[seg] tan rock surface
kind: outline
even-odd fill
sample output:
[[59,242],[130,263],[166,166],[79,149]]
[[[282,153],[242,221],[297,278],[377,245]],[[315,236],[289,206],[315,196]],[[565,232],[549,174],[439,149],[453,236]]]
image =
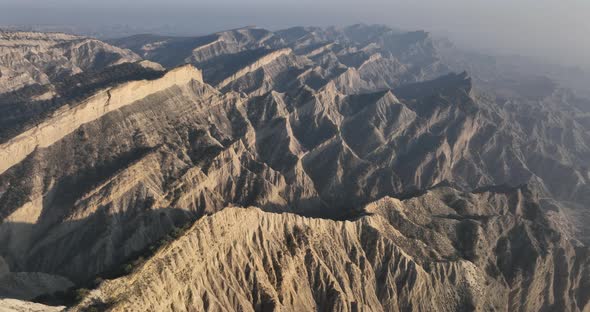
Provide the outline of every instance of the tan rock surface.
[[112,46],[98,40],[94,39],[71,35],[56,33],[12,32],[0,31],[0,94],[18,89],[31,84],[39,84],[44,85],[49,84],[59,76],[72,75],[93,68],[102,67],[129,62],[139,61],[140,57],[131,51]]
[[[588,309],[590,290],[580,283],[588,278],[590,263],[585,260],[581,263],[576,260],[577,251],[548,227],[541,225],[543,219],[531,220],[526,215],[538,210],[527,190],[520,190],[509,193],[462,194],[450,189],[441,188],[414,199],[403,201],[387,198],[366,206],[369,215],[354,221],[338,221],[306,218],[290,214],[265,213],[258,209],[228,208],[196,222],[186,234],[161,250],[150,260],[136,269],[130,276],[106,282],[91,294],[81,306],[103,301],[113,311],[173,310],[178,311],[272,310],[289,311],[334,310],[401,311],[409,309],[423,311],[492,310],[533,311],[560,307],[568,311],[584,311]],[[534,247],[519,250],[518,246],[528,239],[534,240]],[[461,208],[455,207],[456,201],[466,201]],[[468,259],[455,257],[462,253],[469,254]],[[546,291],[553,291],[553,296],[542,296]]]
[[82,103],[72,108],[66,107],[59,110],[50,118],[33,128],[8,141],[0,146],[0,174],[23,159],[37,148],[48,147],[84,124],[95,120],[110,112],[114,111],[131,104],[148,96],[176,85],[182,85],[194,80],[203,82],[201,72],[192,66],[188,65],[172,70],[160,79],[149,81],[138,81],[130,82],[120,86],[101,91]]
[[274,61],[278,58],[284,55],[288,55],[288,54],[292,53],[291,49],[279,49],[281,50],[273,51],[270,53],[265,55],[254,62],[241,69],[229,77],[217,84],[217,88],[222,89],[230,83],[244,76],[249,73],[253,72],[258,69]]
[[[344,28],[301,28],[272,32],[256,28],[238,29],[202,37],[174,37],[143,35],[128,39],[134,51],[169,68],[173,64],[194,63],[204,73],[185,65],[162,76],[161,67],[148,61],[110,66],[73,77],[74,90],[41,90],[33,97],[1,98],[2,130],[0,186],[0,242],[0,255],[6,264],[0,275],[12,278],[6,293],[35,294],[57,290],[47,280],[72,280],[79,288],[100,277],[118,276],[139,257],[153,257],[133,275],[105,283],[94,295],[118,307],[161,309],[198,307],[211,310],[260,309],[269,305],[287,310],[310,309],[426,310],[440,305],[449,310],[554,310],[581,311],[588,309],[588,231],[590,128],[576,101],[561,91],[535,98],[502,98],[480,92],[469,74],[447,74],[430,37],[425,32],[399,33],[385,27],[358,25]],[[183,227],[196,221],[191,231],[153,256],[155,246],[168,245]],[[229,206],[258,206],[260,210],[223,209]],[[232,80],[220,90],[211,86],[228,79]],[[102,43],[91,41],[80,46],[103,47]],[[53,107],[52,96],[64,97]],[[362,217],[362,206],[372,215]],[[301,225],[310,230],[300,236]]]
[[64,311],[66,307],[57,307],[49,306],[31,302],[22,301],[14,299],[0,299],[0,312],[57,312]]

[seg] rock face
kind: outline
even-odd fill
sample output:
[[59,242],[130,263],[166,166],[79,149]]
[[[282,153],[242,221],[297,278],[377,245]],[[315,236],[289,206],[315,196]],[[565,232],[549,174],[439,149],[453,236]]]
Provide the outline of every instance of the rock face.
[[[28,300],[43,292],[55,292],[73,283],[80,288],[99,277],[111,279],[141,256],[152,258],[130,276],[106,282],[93,296],[117,309],[164,310],[284,309],[289,310],[433,310],[550,310],[583,311],[588,308],[588,261],[590,186],[590,119],[583,100],[560,88],[510,96],[500,90],[484,92],[468,73],[450,73],[427,32],[402,33],[380,26],[357,25],[344,28],[295,28],[274,32],[253,28],[238,29],[192,39],[143,35],[112,42],[149,59],[83,72],[52,84],[56,94],[51,100],[36,98],[44,89],[29,92],[27,86],[0,98],[0,243],[0,275],[13,281],[0,294]],[[180,228],[193,224],[189,232],[175,241]],[[174,241],[163,249],[155,248],[165,241]],[[225,209],[253,206],[260,210]]]
[[252,27],[221,32],[201,37],[178,37],[147,35],[139,35],[126,38],[117,39],[110,41],[113,45],[124,47],[132,50],[143,57],[159,63],[167,67],[174,67],[186,63],[200,64],[209,62],[217,57],[231,54],[235,54],[243,51],[275,47],[279,46],[281,40],[270,31]]
[[178,311],[274,310],[287,311],[407,311],[488,311],[492,310],[515,311],[563,310],[582,311],[590,307],[590,289],[587,284],[590,266],[588,259],[580,261],[587,251],[573,247],[549,226],[532,194],[526,189],[514,189],[504,193],[486,192],[475,194],[464,194],[448,188],[437,188],[419,197],[403,201],[387,197],[366,206],[369,215],[350,222],[306,218],[290,214],[265,213],[258,209],[229,208],[196,222],[187,233],[163,249],[129,276],[103,283],[81,306],[105,304],[113,311],[173,310]]
[[136,81],[127,83],[117,87],[108,89],[97,93],[87,100],[72,108],[66,107],[58,111],[54,115],[35,127],[26,131],[0,146],[0,158],[4,160],[0,165],[0,174],[15,164],[20,162],[37,148],[41,148],[50,146],[77,129],[82,125],[100,118],[110,112],[115,111],[153,94],[177,85],[184,85],[194,80],[203,83],[202,76],[200,71],[189,65],[172,70],[160,79],[149,81]]
[[87,70],[92,70],[122,63],[137,61],[141,58],[133,52],[112,46],[98,40],[71,35],[55,33],[51,34],[28,32],[12,32],[0,31],[0,94],[11,91],[30,85],[47,85],[58,79],[80,73]]
[[[115,45],[130,49],[146,58],[170,67],[185,63],[190,63],[203,70],[205,80],[215,85],[227,80],[239,73],[249,73],[231,85],[232,90],[262,94],[271,90],[283,91],[297,85],[305,84],[315,88],[322,86],[343,73],[350,67],[358,71],[359,76],[374,89],[390,88],[405,83],[428,79],[448,71],[438,60],[433,42],[426,32],[400,33],[387,28],[357,25],[344,28],[295,28],[274,32],[252,27],[227,31],[201,37],[182,38],[142,35],[110,41]],[[289,58],[280,58],[274,63],[263,62],[273,56],[287,54],[288,48],[293,55]],[[355,91],[364,86],[356,84]],[[265,66],[250,66],[264,63]]]
[[229,77],[220,82],[217,86],[217,88],[222,89],[232,82],[267,65],[271,63],[281,56],[289,54],[293,52],[289,48],[285,49],[281,49],[267,54],[263,56],[258,59],[253,63],[241,69]]

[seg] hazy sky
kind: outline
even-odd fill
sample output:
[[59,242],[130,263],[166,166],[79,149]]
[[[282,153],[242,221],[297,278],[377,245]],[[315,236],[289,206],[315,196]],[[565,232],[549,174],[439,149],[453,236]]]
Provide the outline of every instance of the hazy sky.
[[0,0],[0,25],[13,24],[125,24],[137,27],[159,27],[167,25],[181,33],[203,34],[212,31],[248,25],[255,25],[274,29],[297,25],[343,25],[360,22],[385,24],[406,29],[423,29],[448,36],[459,45],[474,49],[499,53],[527,55],[562,63],[590,66],[590,0],[366,0],[362,1],[338,0],[164,0]]

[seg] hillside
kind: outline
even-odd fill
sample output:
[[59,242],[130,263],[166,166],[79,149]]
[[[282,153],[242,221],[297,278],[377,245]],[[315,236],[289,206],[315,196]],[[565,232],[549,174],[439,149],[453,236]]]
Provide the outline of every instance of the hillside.
[[[590,240],[590,116],[582,98],[545,80],[523,80],[517,85],[481,84],[482,75],[451,71],[461,61],[450,62],[426,31],[402,32],[383,26],[355,25],[342,28],[298,27],[275,32],[251,27],[221,32],[202,37],[137,36],[105,42],[63,34],[3,33],[4,51],[11,55],[37,45],[44,57],[33,71],[44,71],[47,80],[29,80],[0,96],[0,242],[0,297],[65,305],[76,304],[61,298],[79,288],[97,287],[80,307],[101,303],[122,310],[258,310],[430,310],[438,306],[448,310],[583,311],[589,310],[588,244]],[[33,69],[8,60],[0,64],[27,78]],[[117,56],[102,62],[98,50]],[[45,90],[54,90],[47,98],[35,97]],[[51,74],[61,68],[64,75]]]

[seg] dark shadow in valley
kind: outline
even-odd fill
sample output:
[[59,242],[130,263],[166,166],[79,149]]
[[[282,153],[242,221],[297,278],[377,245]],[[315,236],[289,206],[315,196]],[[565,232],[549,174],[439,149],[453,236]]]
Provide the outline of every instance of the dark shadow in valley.
[[[124,82],[138,80],[154,80],[163,76],[164,72],[146,68],[136,63],[125,63],[119,65],[111,66],[105,69],[91,69],[75,75],[58,78],[51,82],[53,88],[46,85],[37,84],[24,87],[16,91],[0,94],[0,143],[3,143],[27,129],[33,127],[52,115],[57,110],[65,105],[75,106],[88,97],[100,90],[112,87]],[[45,92],[54,92],[55,96],[48,100],[35,100],[36,97],[42,96]]]
[[[187,210],[170,208],[155,209],[144,203],[140,206],[131,208],[126,213],[108,214],[105,209],[100,209],[88,218],[56,224],[49,229],[42,225],[22,223],[5,222],[0,225],[5,232],[17,233],[37,233],[40,238],[29,247],[24,261],[14,258],[6,248],[0,249],[0,256],[4,257],[12,272],[41,272],[65,277],[74,282],[75,286],[67,291],[59,291],[38,296],[34,301],[52,305],[70,305],[75,303],[79,290],[96,288],[102,280],[116,278],[132,273],[160,249],[185,233],[188,228],[198,219],[195,213]],[[0,293],[0,298],[7,297],[7,294]],[[52,252],[60,249],[59,253]]]
[[211,43],[220,37],[215,34],[198,37],[181,37],[165,36],[149,34],[141,34],[118,39],[107,40],[108,43],[124,48],[129,49],[141,55],[147,52],[143,49],[147,44],[159,48],[149,51],[149,56],[145,58],[156,62],[167,68],[170,68],[181,65],[192,56],[193,50],[197,47]]

